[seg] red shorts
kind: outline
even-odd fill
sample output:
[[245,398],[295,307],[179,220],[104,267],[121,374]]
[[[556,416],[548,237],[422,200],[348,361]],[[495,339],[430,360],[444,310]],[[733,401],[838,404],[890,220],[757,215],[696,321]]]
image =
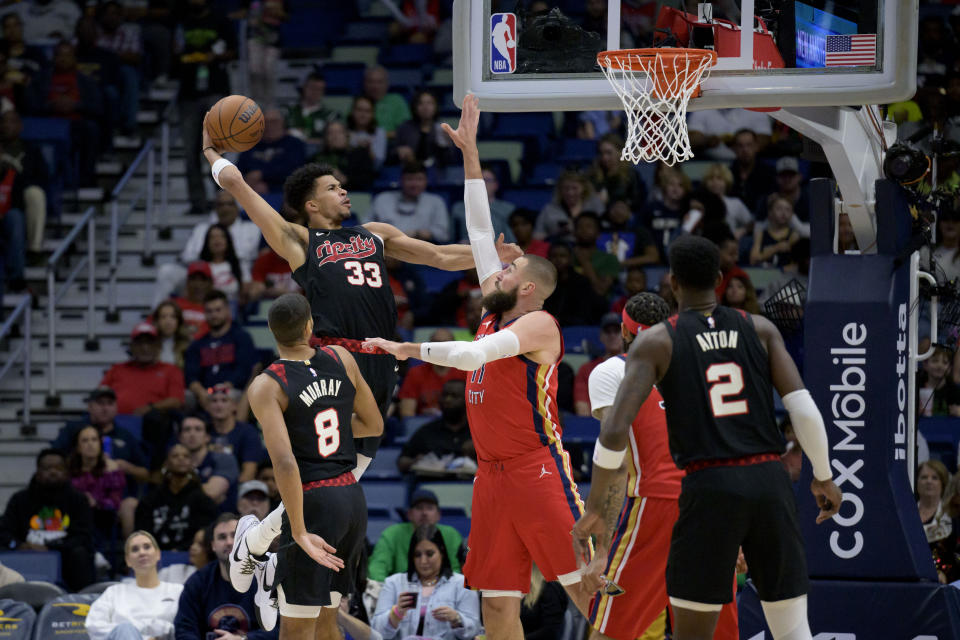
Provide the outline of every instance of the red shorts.
[[[596,594],[590,604],[590,622],[594,629],[615,640],[632,640],[640,637],[668,605],[665,575],[673,526],[678,517],[678,503],[675,499],[626,497],[611,544],[605,576],[625,591],[619,595]],[[737,640],[739,635],[735,602],[724,606],[714,636],[714,640]]]
[[551,445],[507,461],[478,461],[479,469],[474,482],[471,523],[466,560],[463,570],[468,586],[472,589],[527,592],[530,586],[532,563],[535,562],[546,580],[553,581],[559,576],[576,572],[578,568],[570,532],[583,511],[583,505],[574,482],[568,454],[558,445]]

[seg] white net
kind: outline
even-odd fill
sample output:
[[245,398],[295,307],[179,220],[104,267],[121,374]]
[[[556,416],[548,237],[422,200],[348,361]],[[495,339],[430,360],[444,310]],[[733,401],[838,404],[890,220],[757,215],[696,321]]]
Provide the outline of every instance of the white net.
[[628,135],[620,158],[634,163],[662,161],[669,166],[693,158],[686,122],[687,109],[690,98],[698,94],[701,81],[707,77],[710,69],[716,62],[716,55],[710,51],[675,49],[651,49],[600,52],[598,61],[604,73],[623,103],[628,122]]

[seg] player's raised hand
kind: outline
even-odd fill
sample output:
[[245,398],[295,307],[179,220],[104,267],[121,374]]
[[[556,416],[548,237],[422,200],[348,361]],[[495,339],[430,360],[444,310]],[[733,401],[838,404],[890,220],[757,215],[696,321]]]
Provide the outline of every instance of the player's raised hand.
[[480,110],[479,109],[479,99],[473,94],[467,94],[463,101],[461,116],[458,128],[455,130],[446,123],[441,123],[441,126],[457,147],[462,150],[475,148],[476,144]]
[[368,338],[363,342],[362,347],[366,351],[373,351],[378,348],[395,356],[399,360],[406,360],[409,356],[402,350],[403,344],[396,342],[387,340],[382,338],[375,337],[373,338]]
[[305,533],[295,537],[295,541],[301,548],[306,553],[319,564],[335,571],[338,571],[344,567],[344,561],[340,558],[334,555],[336,549],[319,536],[315,534]]
[[202,134],[202,142],[201,149],[206,149],[209,147],[213,147],[217,152],[221,152],[214,144],[206,126],[207,120],[210,116],[209,110],[204,117],[203,124],[201,128]]
[[832,480],[821,481],[814,479],[811,483],[811,490],[820,509],[815,523],[819,524],[831,518],[838,513],[842,499],[842,493]]
[[502,232],[498,238],[496,244],[496,249],[501,262],[507,264],[511,263],[516,259],[524,255],[523,251],[516,243],[506,243],[504,234]]

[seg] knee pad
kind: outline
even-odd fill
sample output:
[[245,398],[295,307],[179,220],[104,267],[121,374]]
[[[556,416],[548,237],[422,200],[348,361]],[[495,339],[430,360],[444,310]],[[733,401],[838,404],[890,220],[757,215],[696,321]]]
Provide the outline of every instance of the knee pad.
[[807,618],[807,595],[794,598],[772,602],[760,601],[768,625],[775,640],[812,640],[812,635]]

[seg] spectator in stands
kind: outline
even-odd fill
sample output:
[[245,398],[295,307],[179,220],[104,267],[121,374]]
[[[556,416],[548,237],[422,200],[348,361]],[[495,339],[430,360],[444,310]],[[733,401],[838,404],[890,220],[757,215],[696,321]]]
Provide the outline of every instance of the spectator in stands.
[[258,301],[265,298],[274,299],[286,293],[294,293],[300,291],[300,287],[294,280],[288,263],[271,249],[268,247],[262,251],[253,266],[250,282],[245,283],[243,298],[249,303]]
[[205,262],[210,266],[214,288],[224,293],[230,301],[236,301],[240,299],[244,284],[250,280],[250,271],[248,266],[241,264],[235,249],[229,229],[220,223],[209,226],[200,255],[200,260]]
[[[516,239],[509,223],[510,217],[516,208],[514,204],[498,198],[497,193],[500,185],[496,173],[488,165],[481,169],[487,193],[491,217],[494,229],[494,236],[498,237],[503,232],[505,242],[515,242]],[[453,241],[469,244],[467,233],[465,219],[465,207],[462,199],[458,199],[451,207],[452,230],[454,234]],[[530,233],[534,229],[531,223]]]
[[727,195],[733,185],[733,175],[729,168],[723,164],[717,163],[709,166],[702,180],[704,188],[723,199],[726,212],[726,221],[736,240],[751,232],[754,224],[754,215],[739,197]]
[[734,181],[730,194],[739,198],[754,212],[760,204],[760,200],[772,192],[776,184],[776,172],[770,167],[757,161],[757,154],[759,146],[757,134],[749,129],[741,129],[734,134],[732,147],[736,156],[731,165]]
[[448,464],[446,469],[455,470],[449,463],[463,457],[475,458],[476,454],[470,434],[466,416],[465,379],[450,379],[443,384],[440,405],[440,417],[422,426],[413,433],[405,444],[397,461],[397,467],[401,473],[407,473],[422,458],[431,453]]
[[[646,226],[635,219],[628,203],[622,200],[616,200],[611,203],[601,221],[601,229],[612,234],[605,250],[616,256],[624,266],[637,266],[658,264],[660,260],[660,254],[656,242]],[[630,241],[632,237],[632,249]]]
[[436,494],[426,489],[419,489],[413,492],[407,512],[407,522],[391,525],[383,530],[370,556],[368,571],[368,579],[383,583],[389,575],[409,570],[408,553],[415,529],[425,525],[435,525],[444,539],[447,555],[452,571],[459,572],[461,564],[460,556],[463,539],[460,533],[453,527],[440,524],[440,510]]
[[188,550],[188,563],[176,563],[168,565],[159,571],[160,580],[183,585],[188,578],[211,562],[216,560],[206,536],[206,528],[199,528],[195,533],[192,541]]
[[701,235],[709,239],[728,236],[732,233],[726,222],[726,208],[723,199],[707,189],[702,187],[691,193],[688,199],[688,210],[683,219],[681,231],[685,233],[691,233]]
[[475,268],[463,272],[462,278],[450,282],[442,288],[440,292],[433,296],[430,313],[431,321],[435,325],[458,326],[466,326],[466,306],[469,299],[482,296],[477,274]]
[[[214,637],[220,639],[246,638],[250,640],[278,639],[279,629],[268,632],[262,630],[257,618],[254,600],[255,588],[241,594],[232,588],[229,577],[229,559],[237,522],[237,515],[226,513],[220,515],[209,529],[211,544],[216,560],[198,571],[187,580],[181,595],[175,620],[176,640],[203,640]],[[231,615],[215,615],[219,612],[227,612]]]
[[633,296],[639,293],[647,291],[647,279],[645,270],[639,266],[632,266],[626,268],[626,276],[624,280],[624,295],[614,301],[611,306],[610,311],[617,314],[622,313],[627,301]]
[[270,460],[267,457],[258,467],[257,477],[256,479],[264,483],[268,489],[268,495],[272,509],[276,508],[280,501],[279,491],[276,483],[274,471]]
[[236,504],[238,465],[235,458],[230,454],[216,452],[212,445],[213,432],[212,425],[199,416],[186,416],[181,423],[178,440],[189,452],[193,468],[196,470],[205,493],[214,503],[225,508]]
[[383,2],[393,14],[396,19],[390,26],[389,31],[390,41],[396,43],[428,43],[433,40],[440,21],[440,2],[424,2],[420,0],[402,0],[400,9],[395,5],[393,0],[387,0]]
[[43,245],[47,208],[46,190],[49,184],[48,165],[39,148],[21,139],[23,124],[17,110],[9,109],[0,113],[0,166],[16,171],[16,176],[13,180],[10,204],[12,208],[22,210],[25,216],[27,263],[34,266],[43,262]]
[[331,166],[335,171],[335,176],[344,186],[354,190],[367,190],[373,185],[376,171],[373,161],[368,151],[364,148],[351,146],[346,124],[340,121],[334,121],[327,125],[324,135],[324,144],[322,150],[313,157],[312,161]]
[[209,396],[206,390],[219,383],[230,383],[235,389],[244,390],[255,373],[254,368],[257,364],[257,355],[251,335],[241,327],[233,323],[231,311],[224,293],[216,289],[207,294],[204,300],[204,311],[208,332],[192,342],[185,353],[184,373],[188,387],[199,404],[205,411],[209,411]]
[[[509,216],[508,222],[509,227],[513,234],[516,244],[527,254],[531,254],[546,258],[550,247],[549,243],[534,236],[537,213],[527,208],[515,209]],[[464,234],[465,232],[465,221],[464,223]]]
[[128,87],[122,77],[120,60],[116,54],[97,45],[98,29],[95,17],[89,15],[82,16],[76,26],[76,55],[80,72],[93,79],[101,89],[104,99],[104,112],[101,119],[101,138],[104,150],[112,147],[112,134],[119,124],[123,133],[131,133],[136,125],[136,114],[138,106],[138,81],[134,78],[134,87]]
[[640,210],[646,198],[645,187],[633,165],[627,161],[621,160],[621,152],[624,145],[623,140],[613,133],[609,133],[600,138],[597,144],[597,154],[588,173],[588,177],[595,192],[603,203],[608,206],[615,201],[625,201],[633,212]]
[[951,516],[943,500],[950,476],[945,466],[938,460],[929,460],[920,465],[918,470],[916,490],[919,514],[934,560],[940,583],[945,584],[956,580],[960,564],[957,557],[957,543],[960,521]]
[[[848,213],[842,212],[838,214],[838,232],[837,253],[842,255],[848,252],[859,252],[859,246]],[[950,260],[937,261],[937,269],[931,271],[939,272],[942,268],[944,283],[954,279],[950,277],[955,273],[960,277],[960,267],[954,256]],[[945,248],[952,244],[956,245],[958,236],[955,230],[952,238],[945,237],[941,238],[934,252],[941,248]],[[940,227],[945,229],[951,226],[956,229],[956,220],[949,220],[948,224]],[[944,217],[948,219],[953,218],[958,214],[946,211]],[[953,255],[956,256],[956,248],[953,246]],[[942,276],[937,272],[938,279]]]
[[739,108],[713,109],[692,112],[688,115],[687,122],[691,146],[695,154],[710,159],[728,161],[732,160],[737,156],[728,144],[734,139],[736,133],[742,130],[749,130],[754,132],[759,150],[763,149],[770,141],[773,131],[771,118],[766,114]]
[[477,592],[465,588],[463,575],[453,572],[442,533],[433,524],[417,528],[407,552],[408,566],[407,572],[398,572],[388,577],[380,594],[371,623],[372,630],[380,633],[384,638],[422,636],[438,640],[471,639],[481,631],[479,596]]
[[408,105],[402,96],[396,93],[389,93],[389,78],[388,71],[382,66],[376,65],[367,68],[364,73],[363,90],[363,95],[374,103],[376,121],[384,130],[388,136],[392,136],[399,125],[412,117]]
[[34,0],[15,5],[11,9],[17,12],[25,26],[24,33],[24,39],[29,42],[48,39],[61,40],[68,39],[73,36],[75,25],[82,15],[79,6],[71,0]]
[[271,505],[268,494],[268,488],[266,484],[258,480],[250,480],[239,485],[238,491],[237,510],[238,515],[242,516],[252,514],[257,516],[259,520],[263,520],[267,516],[271,509]]
[[255,479],[258,465],[266,456],[259,432],[252,424],[237,421],[237,398],[241,392],[225,384],[216,384],[208,392],[208,411],[212,419],[211,448],[214,452],[231,455],[235,458],[239,469],[238,482],[246,482]]
[[162,471],[161,484],[148,493],[139,503],[136,509],[135,527],[152,533],[158,541],[161,550],[187,550],[191,544],[195,531],[202,528],[216,517],[217,507],[204,491],[187,448],[180,444],[176,444],[168,451]]
[[130,349],[131,357],[129,361],[113,365],[105,374],[99,385],[109,387],[116,392],[119,413],[142,416],[150,412],[168,412],[182,408],[184,401],[184,382],[183,373],[177,366],[159,361],[161,344],[157,328],[148,322],[139,322],[132,331]]
[[734,277],[749,278],[746,272],[738,266],[739,256],[739,243],[731,234],[718,240],[717,243],[719,249],[721,277],[721,281],[716,290],[717,300],[722,299],[730,279]]
[[606,308],[606,301],[595,293],[589,280],[572,268],[572,250],[564,243],[554,243],[549,250],[548,258],[558,271],[557,287],[544,304],[544,309],[554,315],[562,326],[595,324],[599,320]]
[[689,177],[679,169],[663,166],[658,173],[657,183],[660,191],[660,198],[652,200],[645,213],[645,222],[648,227],[654,230],[654,237],[660,249],[665,250],[672,236],[676,235],[678,229],[682,223],[684,217],[688,212],[688,202],[691,189],[691,183]]
[[126,477],[117,463],[106,455],[104,449],[106,444],[96,427],[90,426],[83,428],[76,433],[68,459],[68,470],[73,488],[85,495],[91,507],[96,530],[101,542],[110,539],[111,530],[117,521],[118,511],[126,489]]
[[769,213],[765,225],[756,227],[754,231],[754,240],[750,255],[750,264],[783,267],[791,263],[792,258],[791,251],[793,245],[800,239],[800,235],[790,226],[790,221],[795,216],[791,203],[785,198],[775,194],[770,196]]
[[593,193],[592,185],[582,173],[571,169],[561,174],[557,180],[553,200],[545,205],[540,211],[535,228],[535,234],[538,238],[551,240],[558,239],[571,239],[573,230],[573,222],[583,211],[602,212],[604,207],[601,199]]
[[387,270],[389,283],[393,293],[398,315],[398,326],[412,332],[416,319],[424,317],[427,313],[425,295],[425,289],[422,279],[415,268],[390,256],[385,256],[384,261]]
[[919,29],[917,65],[918,74],[922,76],[926,75],[943,76],[948,69],[947,65],[953,61],[951,53],[953,46],[947,27],[942,17],[938,15],[929,15],[920,20]]
[[247,30],[248,64],[250,95],[262,105],[274,104],[276,91],[278,62],[280,57],[281,32],[279,27],[289,19],[284,0],[267,0],[260,2],[250,2],[247,11]]
[[[445,382],[452,380],[465,381],[467,372],[455,368],[439,366],[427,363],[422,363],[418,365],[410,367],[398,393],[400,400],[400,416],[405,417],[428,414],[440,414],[441,395]],[[447,329],[440,328],[433,332],[430,341],[454,341],[454,335]]]
[[160,550],[153,535],[146,531],[137,531],[129,536],[124,545],[125,564],[134,572],[135,582],[115,584],[109,587],[91,604],[85,620],[85,627],[90,640],[141,640],[145,638],[171,638],[174,631],[173,623],[177,608],[177,602],[183,589],[182,585],[161,581],[158,571],[160,559]]
[[960,416],[960,388],[953,381],[951,372],[954,353],[950,348],[937,345],[934,349],[934,353],[927,359],[923,361],[922,368],[917,375],[917,390],[918,414],[924,416]]
[[350,113],[347,119],[349,142],[352,147],[365,149],[371,157],[375,171],[380,169],[386,159],[387,153],[387,138],[386,133],[376,120],[374,103],[371,99],[364,96],[356,96],[353,101]]
[[264,129],[262,138],[256,146],[240,155],[237,165],[248,185],[261,195],[282,192],[284,182],[291,173],[306,162],[306,147],[303,141],[287,132],[283,114],[278,108],[267,108],[264,112]]
[[[0,19],[0,26],[2,26],[2,45],[7,55],[7,63],[9,68],[22,74],[28,83],[34,81],[48,63],[47,56],[41,47],[27,44],[24,39],[23,19],[16,11],[12,9],[8,12],[3,13]],[[71,24],[71,32],[73,28]]]
[[213,11],[209,0],[186,0],[184,10],[176,12],[179,20],[175,30],[174,47],[176,76],[179,81],[178,101],[181,133],[191,207],[189,213],[199,215],[208,211],[205,189],[208,173],[201,165],[201,132],[205,114],[220,98],[231,94],[227,63],[235,58],[237,48],[235,27],[222,13]]
[[119,71],[123,90],[121,97],[121,111],[122,119],[120,131],[125,135],[130,135],[135,132],[140,89],[140,68],[143,50],[138,23],[124,20],[122,5],[115,0],[97,6],[97,46],[114,54],[120,62]]
[[[799,170],[799,161],[794,157],[780,157],[776,163],[776,194],[790,202],[796,216],[791,221],[791,226],[804,237],[809,237],[809,223],[803,224],[809,220],[810,206],[808,189],[803,183],[803,176]],[[758,210],[758,219],[766,219],[770,202],[769,198],[760,200]]]
[[585,111],[577,114],[576,138],[587,140],[595,140],[609,134],[616,134],[620,131],[623,124],[623,111]]
[[8,286],[12,292],[19,292],[25,290],[27,285],[24,277],[26,262],[26,246],[25,217],[22,210],[12,207],[12,192],[1,189],[4,183],[11,186],[15,180],[16,172],[11,169],[0,166],[0,233],[0,257],[3,263],[0,268],[6,277]]
[[599,217],[592,212],[584,212],[574,221],[574,236],[575,244],[573,250],[574,268],[588,279],[597,295],[606,297],[620,272],[620,263],[616,256],[600,249],[597,244],[600,232],[600,224]]
[[286,116],[287,133],[301,140],[310,145],[317,146],[322,145],[325,128],[331,122],[339,119],[340,115],[328,107],[324,103],[326,84],[325,78],[320,71],[314,70],[308,74],[300,88],[300,100],[289,107]]
[[729,279],[720,304],[736,309],[742,310],[752,314],[759,314],[761,310],[759,304],[756,290],[749,278],[734,276]]
[[785,287],[795,280],[805,289],[809,289],[810,249],[810,239],[802,238],[793,245],[791,252],[791,264],[784,268],[781,275],[768,280],[764,289],[764,304],[776,295]]
[[530,591],[523,597],[520,616],[525,640],[548,640],[562,637],[564,618],[568,603],[567,595],[562,586],[556,581],[546,582],[537,566],[533,564]]
[[605,350],[601,355],[581,365],[577,371],[574,386],[574,404],[576,416],[590,416],[591,414],[588,384],[589,376],[595,367],[610,358],[624,353],[624,342],[621,333],[621,326],[622,318],[620,314],[611,312],[604,315],[600,323],[599,340]]
[[437,118],[438,106],[436,97],[429,90],[418,90],[411,101],[412,118],[400,124],[396,129],[392,157],[402,164],[415,161],[427,166],[446,166],[453,163],[458,155],[450,139],[443,130]]
[[[258,227],[252,221],[240,219],[240,206],[230,193],[224,190],[218,190],[215,199],[215,211],[210,215],[208,220],[195,225],[186,244],[181,252],[179,263],[167,263],[159,266],[154,298],[154,306],[166,299],[176,290],[181,287],[187,275],[187,266],[200,259],[211,227],[215,224],[220,224],[228,230],[240,268],[241,273],[249,272],[254,262],[258,258],[262,236]],[[194,302],[202,303],[202,296]]]
[[66,40],[55,46],[52,69],[43,71],[31,84],[28,103],[30,112],[34,115],[61,118],[70,120],[71,156],[77,158],[76,171],[80,186],[92,186],[95,182],[95,162],[100,150],[100,128],[98,123],[104,113],[104,106],[100,87],[89,77],[79,72],[75,48]]
[[161,343],[160,361],[183,368],[183,355],[190,341],[190,332],[184,322],[183,312],[177,304],[170,299],[161,303],[150,316],[150,322],[156,327]]
[[0,547],[28,551],[52,551],[60,553],[63,581],[73,593],[94,582],[93,518],[88,499],[70,485],[65,456],[60,450],[44,449],[36,457],[36,470],[28,486],[12,495],[0,520]]
[[0,46],[0,97],[4,100],[5,108],[11,108],[23,110],[27,105],[26,100],[26,89],[30,80],[27,75],[9,65],[5,47]]
[[423,165],[415,162],[404,165],[401,173],[400,190],[383,191],[373,199],[371,207],[371,221],[384,222],[394,225],[408,235],[424,240],[441,243],[448,242],[450,221],[446,204],[440,196],[427,192],[427,174]]
[[184,289],[184,296],[172,298],[182,312],[189,335],[193,338],[199,337],[206,333],[207,329],[203,302],[206,296],[213,290],[212,271],[209,264],[203,261],[197,261],[190,264],[187,270],[186,285]]

